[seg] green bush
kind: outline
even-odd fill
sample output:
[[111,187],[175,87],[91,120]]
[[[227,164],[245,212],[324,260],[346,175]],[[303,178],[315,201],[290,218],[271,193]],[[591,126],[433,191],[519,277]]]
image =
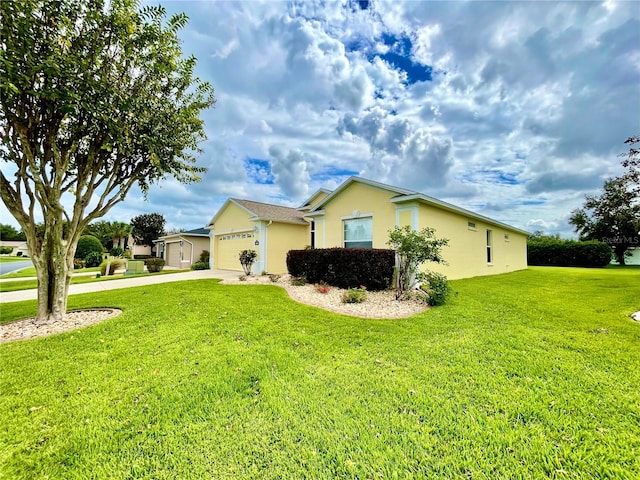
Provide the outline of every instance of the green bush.
[[423,275],[424,282],[421,286],[421,288],[427,295],[427,303],[432,306],[442,305],[446,303],[447,299],[451,292],[451,289],[446,276],[435,272],[428,272]]
[[208,262],[204,262],[200,261],[193,264],[192,263],[191,270],[204,270],[209,269],[209,264]]
[[121,269],[125,267],[126,263],[125,259],[112,259],[109,263],[106,259],[100,266],[101,270],[100,272],[102,276],[106,276],[106,270],[108,262],[109,264],[109,275],[114,275],[115,271]]
[[325,249],[292,250],[287,253],[287,266],[289,274],[295,277],[305,276],[308,282],[316,284],[323,281],[332,286],[340,288],[347,288],[362,285],[371,290],[383,290],[389,287],[392,281],[395,261],[395,255],[393,250],[385,249],[345,248],[329,248]]
[[7,247],[4,246],[0,247],[0,254],[8,254],[12,253],[13,249],[12,247]]
[[101,253],[95,252],[91,252],[84,258],[85,266],[89,268],[100,266],[103,260],[103,256]]
[[75,259],[73,261],[73,266],[74,270],[79,269],[85,268],[85,260]]
[[110,255],[114,256],[115,257],[122,257],[124,252],[124,251],[121,247],[117,246],[115,247],[114,247],[109,250]]
[[23,256],[23,252],[19,251],[18,251],[16,255],[16,256],[21,257]]
[[291,276],[290,282],[292,286],[303,286],[307,284],[307,278],[303,276],[294,277],[296,276],[292,277]]
[[200,255],[199,260],[199,262],[207,263],[207,265],[210,261],[210,252],[207,250],[203,250]]
[[613,250],[607,244],[597,241],[587,241],[583,242],[572,240],[567,240],[551,237],[529,238],[527,245],[528,265],[554,266],[595,267],[603,267],[609,264],[612,258]]
[[361,303],[365,301],[367,296],[366,287],[361,286],[358,288],[351,288],[344,292],[341,299],[343,303]]
[[89,253],[93,252],[97,252],[101,254],[105,251],[102,244],[98,238],[92,235],[84,235],[80,237],[78,242],[75,254],[75,258],[81,259],[85,259]]
[[145,264],[149,273],[156,273],[162,271],[163,268],[165,264],[165,260],[161,258],[151,257],[153,258],[148,258],[145,260]]
[[269,278],[271,282],[276,283],[280,280],[281,276],[280,274],[269,274]]

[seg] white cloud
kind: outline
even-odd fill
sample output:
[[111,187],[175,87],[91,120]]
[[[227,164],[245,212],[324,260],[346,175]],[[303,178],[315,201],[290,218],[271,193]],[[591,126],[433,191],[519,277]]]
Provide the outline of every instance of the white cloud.
[[[116,209],[119,217],[131,217],[146,209],[165,213],[170,224],[189,228],[203,224],[228,195],[292,205],[319,187],[333,187],[354,172],[376,180],[422,191],[526,228],[537,225],[570,233],[565,218],[606,177],[620,172],[618,153],[625,150],[624,139],[640,131],[640,13],[633,2],[373,2],[363,11],[353,2],[182,2],[166,2],[168,11],[186,11],[191,22],[181,34],[184,52],[198,57],[196,73],[216,87],[217,107],[204,115],[208,137],[200,163],[210,168],[200,185],[152,187],[147,204],[134,194]],[[409,39],[411,55],[406,62],[431,66],[431,81],[410,82],[410,73],[382,56],[394,49],[386,39]],[[270,161],[273,184],[267,171],[246,171],[247,158]]]

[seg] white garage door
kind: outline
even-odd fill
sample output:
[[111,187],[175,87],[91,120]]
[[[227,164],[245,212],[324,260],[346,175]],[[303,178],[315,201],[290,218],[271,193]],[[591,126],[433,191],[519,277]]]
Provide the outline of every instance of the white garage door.
[[216,236],[217,250],[217,258],[214,259],[216,268],[223,269],[242,271],[242,267],[239,261],[239,255],[242,250],[255,249],[254,244],[254,237],[252,233],[242,233],[240,234],[228,234]]
[[179,241],[174,243],[170,243],[166,244],[166,265],[174,267],[181,267],[180,246]]

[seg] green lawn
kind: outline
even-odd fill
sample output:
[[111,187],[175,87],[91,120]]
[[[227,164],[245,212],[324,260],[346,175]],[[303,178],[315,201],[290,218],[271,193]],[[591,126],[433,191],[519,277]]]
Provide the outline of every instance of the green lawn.
[[[8,282],[0,282],[0,292],[8,292],[20,290],[33,289],[37,288],[37,280],[30,279],[32,280],[16,280]],[[97,278],[94,276],[76,276],[71,279],[71,284],[78,284],[98,282],[104,281],[119,280],[127,278],[131,278],[131,276],[126,276],[122,273],[119,274]],[[190,270],[164,270],[160,272],[152,273],[137,274],[136,277],[144,276],[170,274],[184,272]],[[8,275],[1,278],[21,278]],[[88,271],[93,269],[83,269],[83,271]],[[94,270],[99,271],[99,267]]]
[[9,256],[5,256],[4,255],[0,256],[0,263],[16,262],[20,261],[24,261],[31,260],[27,257]]
[[[121,308],[124,314],[96,326],[47,338],[0,345],[0,478],[100,479],[105,478],[202,479],[456,478],[465,479],[563,478],[640,478],[640,326],[627,316],[640,308],[639,269],[570,269],[538,267],[517,273],[452,282],[457,294],[447,305],[403,320],[366,320],[334,314],[291,301],[283,290],[273,286],[220,285],[208,279],[70,297],[70,308],[108,306]],[[1,306],[4,321],[34,314],[34,301]]]
[[[0,276],[0,279],[16,278],[31,277],[36,277],[36,272],[35,267],[28,267],[15,272],[10,273]],[[74,274],[92,272],[99,272],[101,267],[92,267],[90,268],[85,268],[74,270]]]

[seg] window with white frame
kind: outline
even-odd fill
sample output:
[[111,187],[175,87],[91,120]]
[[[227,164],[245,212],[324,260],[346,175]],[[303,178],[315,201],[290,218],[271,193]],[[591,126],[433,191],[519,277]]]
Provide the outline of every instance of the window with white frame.
[[316,245],[315,244],[316,226],[315,221],[311,221],[310,224],[310,246],[314,249]]
[[345,220],[343,221],[344,229],[344,247],[349,248],[372,248],[372,217],[366,217],[364,218],[360,218]]

